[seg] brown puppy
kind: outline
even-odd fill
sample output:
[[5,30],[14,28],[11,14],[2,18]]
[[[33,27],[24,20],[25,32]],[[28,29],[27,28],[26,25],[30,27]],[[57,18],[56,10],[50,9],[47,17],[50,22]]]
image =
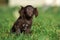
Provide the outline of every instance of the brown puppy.
[[32,7],[31,5],[27,5],[26,7],[21,7],[20,11],[19,9],[20,16],[14,24],[11,30],[11,32],[16,32],[18,34],[23,32],[26,33],[30,33],[30,31],[32,23],[33,16],[34,14],[36,18],[38,15],[38,13],[37,8]]

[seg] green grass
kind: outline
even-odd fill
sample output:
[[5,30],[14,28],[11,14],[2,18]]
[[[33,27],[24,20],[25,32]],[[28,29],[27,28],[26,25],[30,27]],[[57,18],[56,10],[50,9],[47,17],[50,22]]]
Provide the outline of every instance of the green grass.
[[27,35],[23,34],[23,33],[18,36],[16,34],[12,34],[11,35],[10,30],[13,24],[16,20],[17,19],[13,16],[13,12],[18,9],[20,8],[14,7],[0,7],[0,40],[60,40],[60,7],[50,7],[46,10],[45,10],[42,8],[38,8],[38,10],[39,14],[37,18],[34,17],[32,26],[31,31],[32,29],[32,34],[31,35]]

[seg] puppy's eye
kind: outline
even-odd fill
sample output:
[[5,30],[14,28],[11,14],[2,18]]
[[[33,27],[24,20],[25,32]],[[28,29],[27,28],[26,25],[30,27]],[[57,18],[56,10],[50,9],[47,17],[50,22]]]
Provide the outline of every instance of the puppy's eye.
[[29,10],[33,11],[33,8],[29,7],[28,6],[27,11],[31,11]]

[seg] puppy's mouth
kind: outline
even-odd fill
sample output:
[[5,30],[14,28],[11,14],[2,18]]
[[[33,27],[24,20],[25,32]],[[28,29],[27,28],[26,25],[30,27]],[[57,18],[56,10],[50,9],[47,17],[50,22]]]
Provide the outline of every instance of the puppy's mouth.
[[32,17],[32,15],[28,15],[25,17],[30,18]]
[[30,16],[25,16],[26,19],[29,20],[33,17]]
[[32,17],[31,13],[29,16]]
[[30,14],[26,16],[31,17],[34,15]]

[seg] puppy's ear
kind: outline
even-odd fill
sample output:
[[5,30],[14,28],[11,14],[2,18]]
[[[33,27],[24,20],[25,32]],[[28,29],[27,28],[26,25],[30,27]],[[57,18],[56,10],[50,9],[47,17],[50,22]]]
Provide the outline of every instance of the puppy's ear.
[[23,16],[24,12],[24,7],[21,6],[21,9],[19,11],[20,16]]
[[34,8],[34,13],[36,18],[38,16],[38,12],[37,8]]

